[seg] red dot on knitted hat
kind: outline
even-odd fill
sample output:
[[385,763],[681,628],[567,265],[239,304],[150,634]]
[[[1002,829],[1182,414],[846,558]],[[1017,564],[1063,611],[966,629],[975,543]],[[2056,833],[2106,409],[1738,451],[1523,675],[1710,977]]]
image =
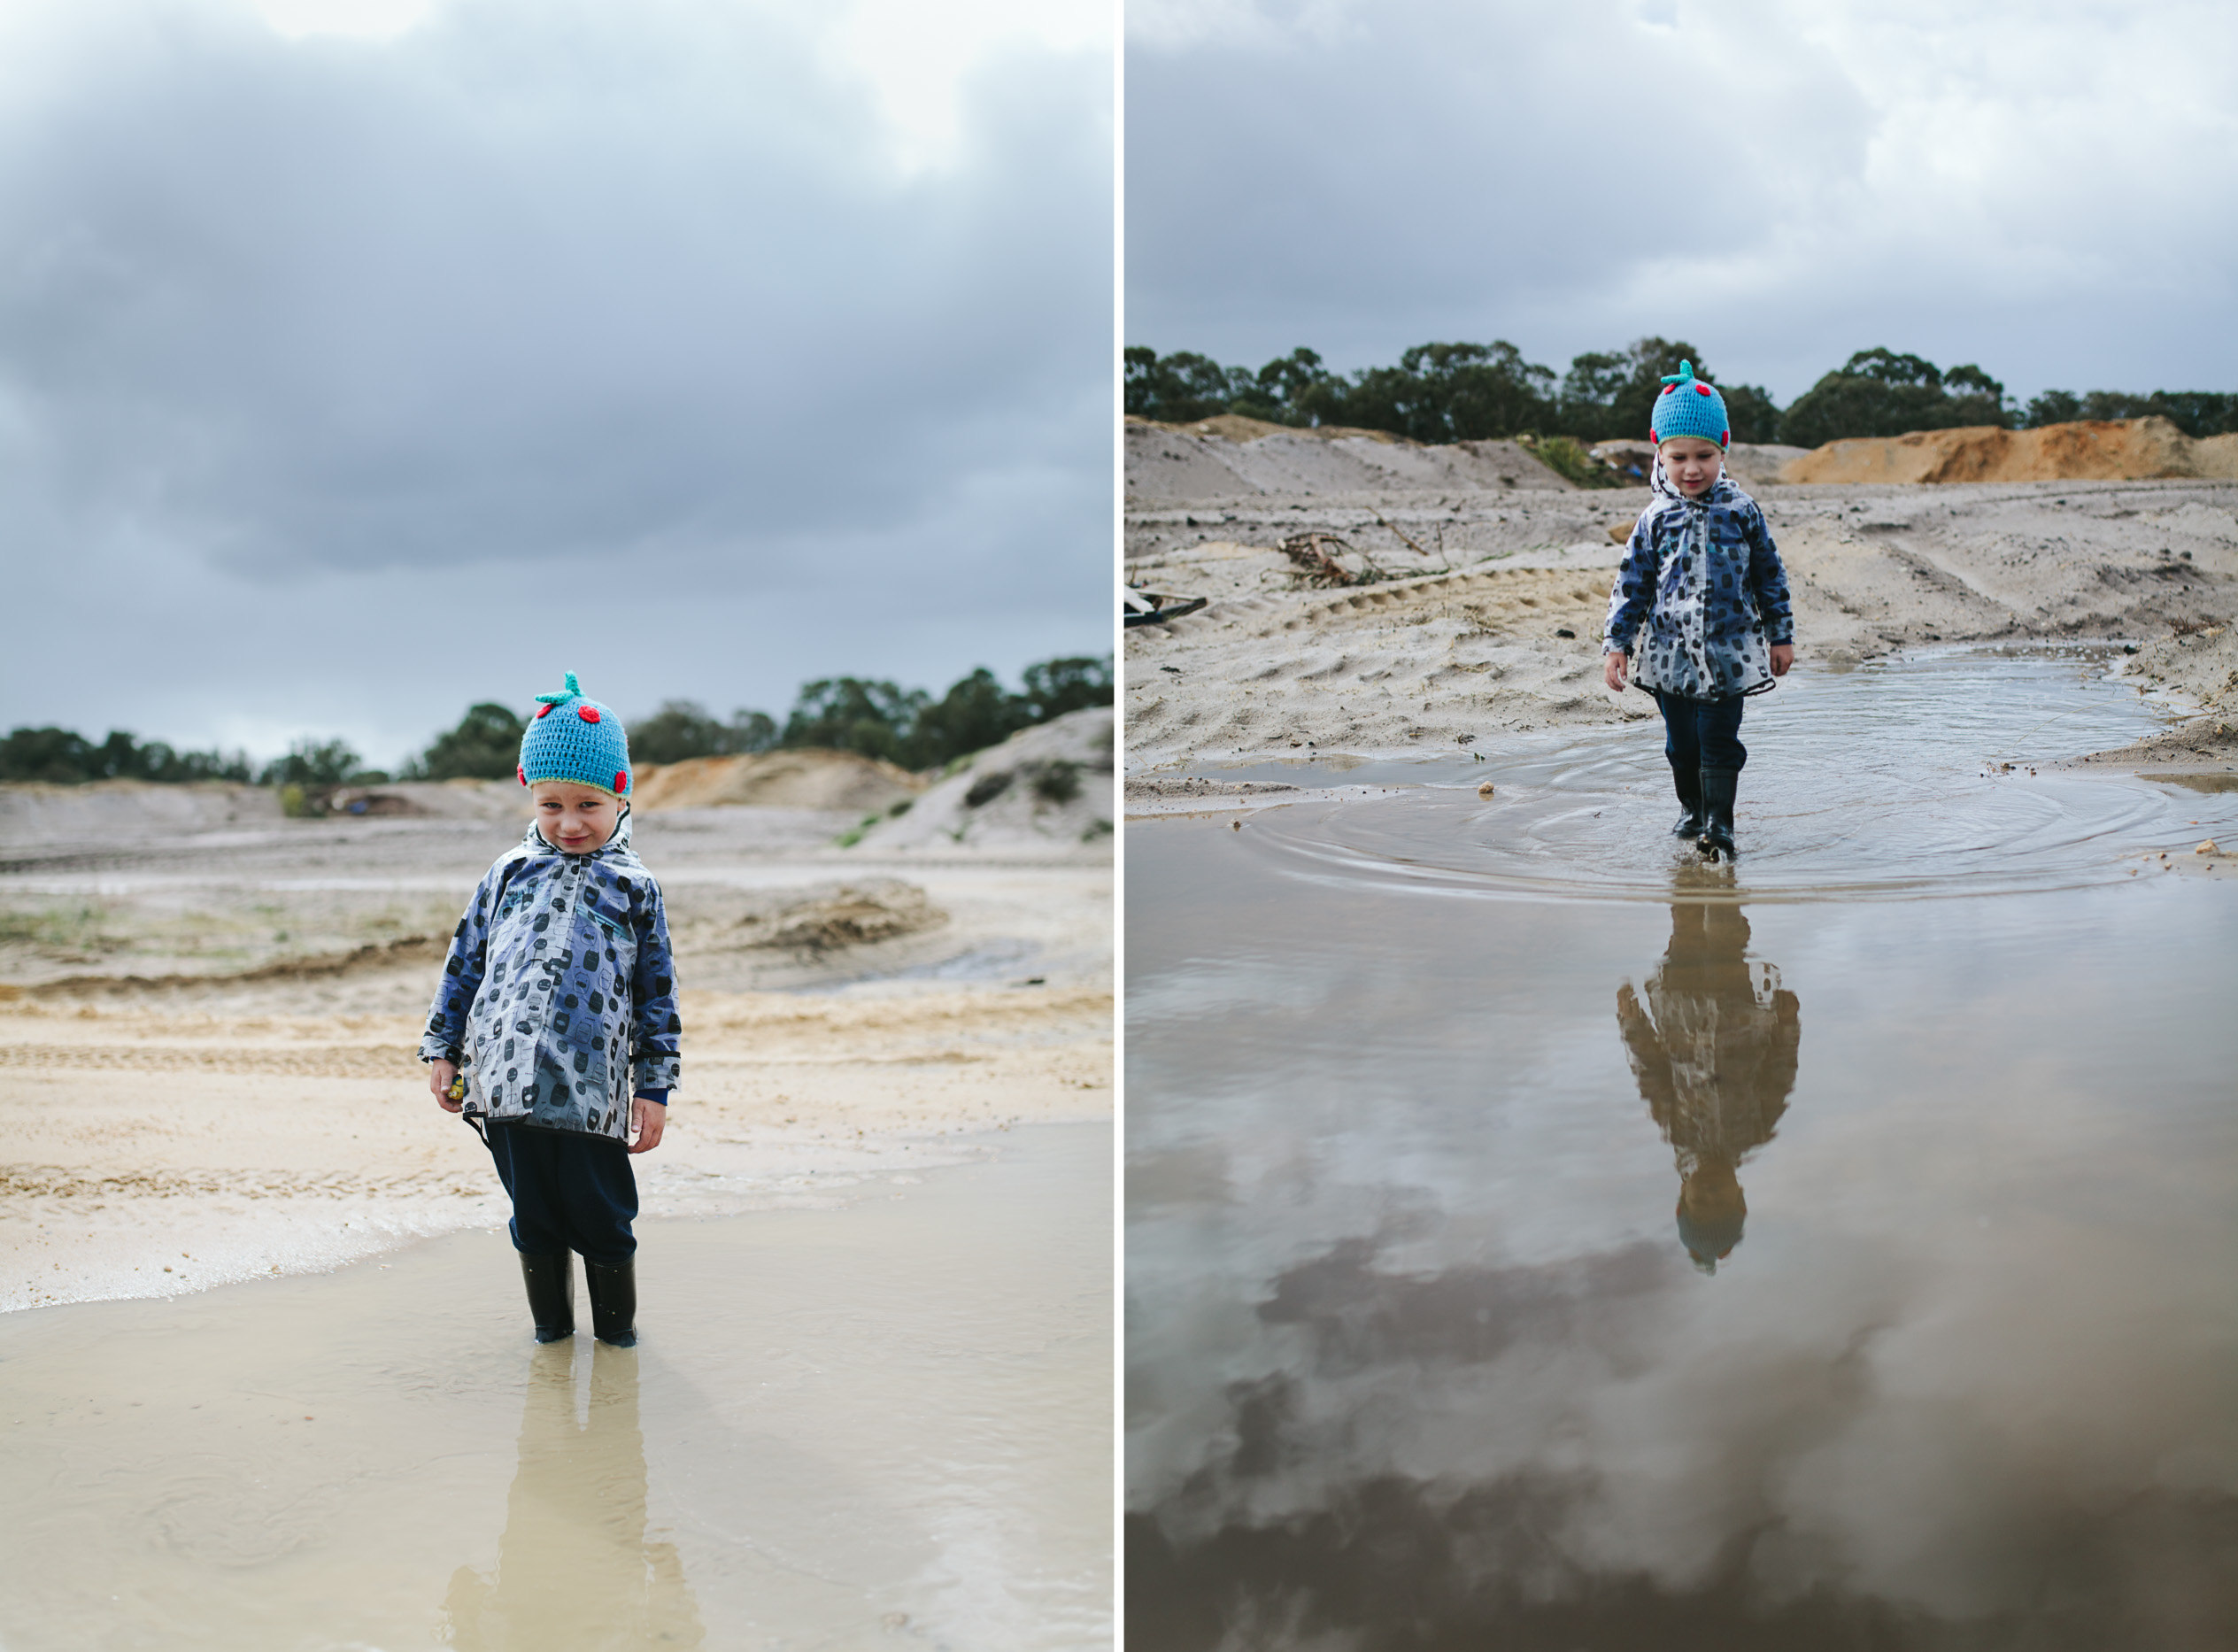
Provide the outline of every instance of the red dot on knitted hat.
[[626,793],[629,784],[629,776],[626,771],[616,771],[614,788],[617,795]]
[[1721,431],[1720,441],[1720,446],[1730,445],[1730,434],[1729,430]]
[[526,779],[525,768],[517,763],[516,773],[520,782],[524,787],[529,784]]
[[535,714],[536,718],[540,719],[546,715],[555,708],[554,704],[548,702],[542,705]]
[[1712,394],[1711,387],[1699,382],[1694,387],[1698,394],[1707,397]]
[[600,715],[597,708],[588,704],[583,704],[578,706],[578,714],[582,721],[595,724],[600,721]]
[[1664,387],[1661,394],[1667,395],[1674,393],[1678,387],[1674,383]]

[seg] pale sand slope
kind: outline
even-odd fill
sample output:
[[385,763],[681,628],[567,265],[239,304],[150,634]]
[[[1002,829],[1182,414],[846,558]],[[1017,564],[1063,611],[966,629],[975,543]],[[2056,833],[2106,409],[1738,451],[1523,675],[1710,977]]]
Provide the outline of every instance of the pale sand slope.
[[[1638,692],[1612,697],[1601,685],[1599,637],[1620,550],[1609,538],[1648,502],[1645,491],[1454,492],[1270,498],[1130,513],[1129,581],[1155,591],[1213,598],[1208,609],[1170,625],[1129,630],[1123,672],[1130,774],[1304,753],[1455,751],[1498,733],[1651,717],[1653,704]],[[2085,482],[1761,489],[1757,493],[1789,570],[1803,658],[1851,662],[1902,646],[1988,639],[2168,638],[2172,625],[2229,620],[2238,609],[2238,484],[2211,482]],[[1308,529],[1340,534],[1386,567],[1454,563],[1454,571],[1347,590],[1300,589],[1296,568],[1270,547]]]
[[[484,1151],[467,1126],[435,1108],[414,1052],[448,930],[487,861],[513,836],[512,823],[406,821],[272,823],[271,829],[14,844],[0,888],[0,1119],[12,1145],[0,1156],[0,1307],[188,1290],[256,1274],[326,1268],[420,1235],[498,1222],[505,1213]],[[683,984],[684,1079],[662,1147],[637,1161],[649,1214],[724,1211],[836,1199],[865,1171],[945,1162],[967,1152],[957,1138],[1018,1122],[1110,1117],[1112,1112],[1111,876],[1108,850],[863,857],[829,841],[845,814],[736,808],[681,811],[648,819],[638,838],[668,895]]]

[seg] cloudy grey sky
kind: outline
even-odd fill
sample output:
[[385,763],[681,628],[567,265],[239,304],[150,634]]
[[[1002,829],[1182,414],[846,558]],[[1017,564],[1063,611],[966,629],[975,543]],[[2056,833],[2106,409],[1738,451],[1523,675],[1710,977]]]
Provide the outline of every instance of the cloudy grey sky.
[[783,713],[803,678],[852,672],[938,688],[983,662],[1009,678],[1033,659],[1109,650],[1113,67],[1106,0],[9,0],[0,6],[0,517],[12,621],[0,663],[0,726],[44,722],[274,753],[299,734],[340,735],[382,762],[406,755],[479,698],[524,705],[567,668],[628,715],[675,695]]
[[1559,372],[1574,355],[1653,333],[1694,342],[1721,377],[1762,382],[1785,402],[1856,350],[1881,344],[1949,366],[1973,359],[2024,398],[2045,388],[2238,389],[2238,10],[2219,1],[1574,0],[1129,0],[1126,50],[1126,341],[1253,367],[1304,344],[1346,369],[1387,361],[1416,342],[1506,338]]

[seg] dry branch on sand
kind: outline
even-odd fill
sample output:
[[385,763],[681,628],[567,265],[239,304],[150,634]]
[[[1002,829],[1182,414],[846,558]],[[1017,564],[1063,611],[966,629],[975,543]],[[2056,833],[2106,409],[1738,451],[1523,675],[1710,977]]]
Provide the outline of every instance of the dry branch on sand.
[[[1278,548],[1284,555],[1304,570],[1303,578],[1307,584],[1323,586],[1345,586],[1378,582],[1384,577],[1376,566],[1339,536],[1317,531],[1293,535],[1281,541]],[[1364,567],[1357,574],[1337,560],[1337,553],[1360,555]]]

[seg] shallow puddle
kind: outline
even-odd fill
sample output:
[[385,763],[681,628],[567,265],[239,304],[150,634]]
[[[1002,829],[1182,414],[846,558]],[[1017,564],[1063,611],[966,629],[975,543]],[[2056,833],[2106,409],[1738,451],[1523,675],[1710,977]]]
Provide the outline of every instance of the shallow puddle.
[[[1667,839],[1655,733],[1637,728],[1497,770],[1495,804],[1433,789],[1220,816],[1128,823],[1127,1605],[1130,1637],[1162,1648],[2222,1648],[2238,1640],[2238,879],[2127,874],[2229,824],[2231,799],[2111,776],[2026,775],[2026,763],[2134,738],[2142,713],[2070,662],[1973,660],[1849,675],[1806,681],[1782,724],[1752,708],[1739,867],[1702,869]],[[2022,738],[2034,715],[2072,717],[2064,738]],[[1883,823],[1864,830],[1834,818],[1842,799]]]
[[[2103,774],[2049,769],[2061,757],[2120,745],[2165,727],[2165,718],[2090,658],[1951,653],[1832,674],[1801,672],[1752,702],[1741,732],[1750,754],[1740,781],[1739,892],[1757,899],[1981,892],[2070,886],[2125,876],[2138,851],[2195,846],[2199,825],[2238,821],[2238,803],[2213,776],[2186,776],[2189,788],[2109,782]],[[1388,887],[1434,885],[1462,892],[1538,892],[1581,899],[1669,898],[1672,872],[1697,858],[1664,834],[1678,813],[1656,724],[1513,741],[1491,761],[1283,764],[1223,773],[1349,789],[1341,798],[1269,811],[1252,822],[1263,852],[1283,855],[1304,876]]]
[[90,1648],[503,1648],[1094,1647],[1110,1642],[1110,1131],[1100,1125],[1045,1125],[1011,1132],[994,1161],[912,1177],[848,1208],[642,1224],[640,1348],[533,1344],[507,1240],[476,1231],[334,1274],[228,1287],[192,1297],[28,1310],[0,1318],[0,1501],[10,1512],[0,1562],[0,1643],[13,1652]]

